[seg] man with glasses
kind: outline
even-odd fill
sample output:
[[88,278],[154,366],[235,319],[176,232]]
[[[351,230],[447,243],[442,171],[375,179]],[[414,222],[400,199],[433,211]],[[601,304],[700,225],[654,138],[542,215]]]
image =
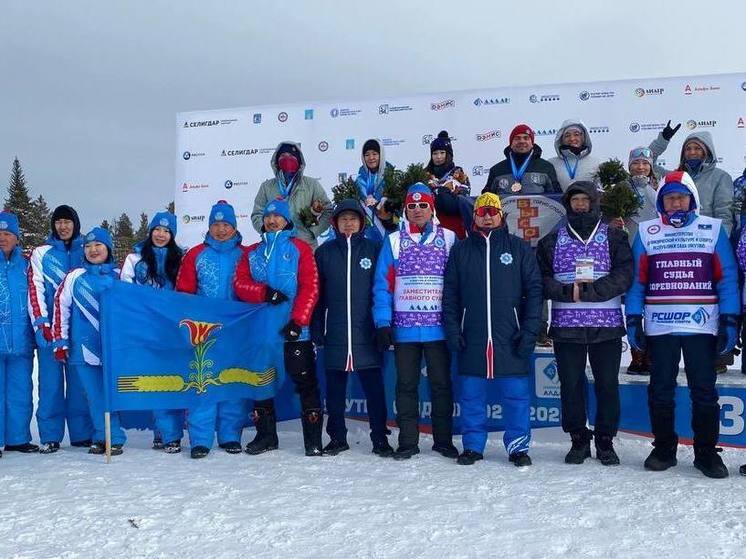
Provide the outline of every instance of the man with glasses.
[[503,219],[500,198],[492,193],[483,193],[475,202],[473,233],[454,246],[449,257],[445,277],[443,301],[443,314],[449,348],[458,354],[460,401],[464,450],[457,460],[460,465],[470,465],[482,459],[487,439],[486,398],[489,385],[495,386],[500,396],[505,426],[503,441],[511,463],[518,467],[532,465],[528,452],[530,441],[530,409],[529,358],[532,354],[541,319],[542,283],[534,252],[525,241],[509,233]]
[[632,254],[626,234],[622,229],[610,227],[601,221],[600,196],[593,182],[578,181],[568,187],[562,199],[567,213],[567,224],[546,236],[539,242],[537,256],[544,283],[544,296],[552,301],[550,336],[554,341],[554,349],[561,386],[562,426],[564,431],[570,433],[572,445],[564,460],[569,464],[580,464],[591,456],[590,443],[594,433],[587,428],[586,375],[586,361],[590,360],[597,403],[596,417],[594,421],[596,457],[603,465],[619,465],[619,459],[613,448],[613,440],[619,424],[620,406],[618,379],[623,337],[625,333],[620,297],[631,285],[633,269]]
[[383,351],[394,345],[397,372],[396,389],[396,410],[399,429],[399,446],[393,456],[397,460],[407,459],[419,453],[419,404],[418,391],[423,354],[426,363],[432,402],[433,450],[449,458],[457,458],[458,452],[452,441],[452,423],[453,405],[450,366],[450,353],[446,344],[442,318],[443,277],[450,250],[455,240],[455,233],[442,227],[433,217],[434,199],[431,189],[421,183],[417,183],[408,189],[405,199],[405,216],[398,229],[386,238],[376,266],[373,313],[378,351]]

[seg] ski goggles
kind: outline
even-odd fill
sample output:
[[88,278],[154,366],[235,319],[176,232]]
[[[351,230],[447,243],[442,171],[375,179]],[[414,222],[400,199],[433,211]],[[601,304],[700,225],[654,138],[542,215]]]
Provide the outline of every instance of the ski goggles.
[[427,202],[414,202],[410,203],[406,203],[406,209],[409,210],[421,209],[422,210],[428,209],[431,205]]
[[641,147],[643,148],[638,148],[631,150],[629,160],[632,161],[639,159],[653,159],[653,155],[651,149],[647,147]]
[[493,217],[499,215],[501,212],[500,208],[493,206],[481,206],[475,209],[475,214],[479,217],[483,217],[488,216]]

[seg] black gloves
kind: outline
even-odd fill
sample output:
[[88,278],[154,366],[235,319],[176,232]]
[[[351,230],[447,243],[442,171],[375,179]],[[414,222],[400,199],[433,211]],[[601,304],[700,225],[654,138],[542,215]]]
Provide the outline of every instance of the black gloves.
[[681,126],[681,122],[676,126],[672,128],[671,125],[671,120],[668,120],[666,127],[662,130],[661,134],[665,140],[670,141],[671,139],[680,128]]
[[514,334],[512,339],[513,341],[516,353],[521,358],[528,358],[534,352],[537,336],[531,332],[525,331],[519,331]]
[[393,333],[391,327],[380,327],[376,329],[376,346],[379,352],[383,352],[387,350],[393,343]]
[[280,333],[284,335],[286,341],[291,341],[289,342],[297,341],[300,337],[302,331],[302,327],[295,322],[295,321],[291,319],[280,332]]
[[277,305],[290,299],[282,292],[268,286],[267,286],[266,290],[265,301],[273,305]]
[[735,347],[738,340],[738,329],[739,323],[738,316],[734,315],[724,314],[719,316],[719,325],[717,339],[717,351],[718,355],[726,355],[732,352]]

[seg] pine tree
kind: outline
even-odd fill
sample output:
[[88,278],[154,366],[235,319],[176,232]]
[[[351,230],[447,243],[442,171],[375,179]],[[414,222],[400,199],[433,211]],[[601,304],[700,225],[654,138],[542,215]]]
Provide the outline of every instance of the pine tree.
[[148,215],[145,213],[141,213],[140,218],[140,223],[137,231],[135,234],[135,242],[141,242],[147,239],[149,229],[149,224]]
[[175,214],[175,203],[176,202],[172,201],[171,202],[167,204],[166,209],[168,211]]
[[[22,246],[27,249],[32,249],[39,245],[44,239],[39,240],[37,236],[33,233],[35,225],[38,225],[37,221],[37,217],[22,168],[17,157],[15,157],[13,162],[8,189],[7,197],[5,199],[5,209],[11,211],[17,215],[21,232],[21,237],[19,240]],[[44,226],[46,229],[47,223],[45,220]]]
[[134,244],[135,236],[131,220],[124,212],[115,222],[113,235],[114,251],[114,260],[119,263],[123,262],[126,257],[130,252]]
[[108,220],[105,219],[101,222],[100,227],[106,230],[111,233],[112,232],[112,228]]
[[32,214],[33,218],[28,230],[26,232],[26,246],[31,247],[35,247],[44,243],[49,233],[51,215],[51,211],[48,206],[43,196],[39,195],[36,199],[32,201]]

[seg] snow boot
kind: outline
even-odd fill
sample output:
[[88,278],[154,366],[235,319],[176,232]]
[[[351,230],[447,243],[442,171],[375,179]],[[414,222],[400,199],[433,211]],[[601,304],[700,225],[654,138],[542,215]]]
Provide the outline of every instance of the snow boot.
[[730,475],[719,454],[723,449],[718,447],[701,447],[695,446],[694,449],[695,454],[694,465],[700,471],[707,477],[717,479],[727,478]]
[[35,453],[39,451],[39,446],[30,442],[26,443],[17,445],[5,445],[4,449],[6,452],[10,451],[14,452],[29,453]]
[[306,456],[319,456],[323,455],[322,442],[323,412],[318,408],[304,410],[301,418],[302,422],[304,444]]
[[181,441],[177,440],[178,441],[172,441],[164,444],[163,449],[164,453],[173,454],[180,453],[182,449],[181,448]]
[[394,460],[403,460],[410,459],[413,455],[419,454],[420,450],[418,445],[409,445],[407,446],[399,446],[396,450],[392,455]]
[[394,454],[394,450],[388,441],[386,437],[381,438],[383,439],[373,441],[373,445],[372,452],[373,453],[380,457],[390,457]]
[[342,452],[349,450],[350,448],[347,442],[339,440],[331,439],[329,443],[323,448],[323,453],[332,456],[334,456]]
[[509,462],[513,463],[517,467],[524,467],[531,466],[532,462],[527,452],[521,451],[509,455]]
[[570,450],[566,455],[564,461],[568,464],[582,464],[586,458],[591,458],[590,442],[592,438],[592,432],[585,427],[583,430],[574,431],[570,434],[571,436],[572,445]]
[[595,434],[596,459],[598,460],[605,466],[620,465],[620,460],[613,446],[613,436],[602,434]]
[[673,441],[662,441],[654,440],[653,443],[654,448],[644,462],[644,468],[651,471],[663,471],[677,465],[676,450],[677,452],[678,437]]
[[159,436],[155,436],[153,440],[152,447],[153,450],[163,450],[164,448],[164,444],[162,438]]
[[651,426],[654,437],[653,445],[654,449],[646,459],[644,463],[645,469],[653,471],[663,471],[669,468],[677,465],[676,453],[678,444],[678,436],[675,431],[674,427],[675,423],[674,406],[656,406],[649,403],[649,412],[651,420]]
[[240,454],[242,451],[241,443],[237,441],[232,441],[228,442],[219,444],[219,447],[225,451],[230,454]]
[[87,448],[88,448],[92,445],[93,441],[90,439],[84,439],[86,440],[75,441],[70,443],[72,447]]
[[742,465],[741,465],[739,469],[739,473],[743,476],[746,476],[746,464]]
[[456,462],[460,465],[473,465],[476,461],[483,460],[483,454],[472,450],[466,449],[457,458]]
[[56,453],[60,448],[60,443],[54,442],[48,443],[41,443],[39,450],[40,454],[49,454]]
[[257,455],[269,451],[278,449],[278,442],[275,413],[273,407],[255,407],[252,413],[252,419],[256,427],[257,433],[254,439],[246,445],[245,452],[251,455]]
[[719,479],[728,477],[728,471],[718,453],[723,450],[716,447],[719,436],[719,425],[720,409],[718,404],[706,405],[695,403],[692,407],[692,429],[694,433],[694,451],[695,455],[694,466],[702,472],[707,477]]
[[[102,455],[106,453],[106,447],[104,441],[96,441],[91,444],[88,451],[88,454],[98,455]],[[123,454],[123,444],[112,444],[111,449],[111,455],[114,456]]]
[[649,361],[646,351],[639,351],[633,348],[631,348],[632,359],[630,364],[627,369],[627,374],[640,375],[650,375],[649,365]]
[[210,449],[204,446],[191,447],[190,456],[193,459],[200,459],[209,455]]
[[458,457],[459,455],[458,449],[450,441],[445,443],[437,443],[433,444],[432,449],[433,451],[438,453],[447,458],[454,459]]

